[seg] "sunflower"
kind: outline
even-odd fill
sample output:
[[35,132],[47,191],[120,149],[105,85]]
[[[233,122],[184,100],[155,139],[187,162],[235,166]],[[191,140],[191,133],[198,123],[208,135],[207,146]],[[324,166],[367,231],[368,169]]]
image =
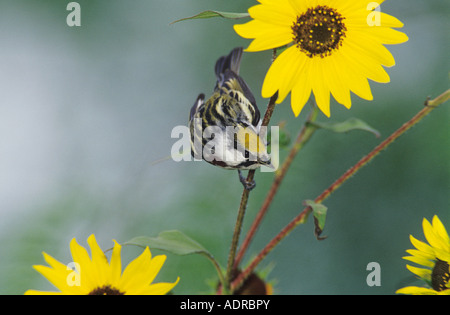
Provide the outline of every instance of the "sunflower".
[[450,239],[444,226],[437,216],[434,216],[431,223],[425,219],[423,221],[423,228],[425,237],[428,241],[429,245],[410,236],[411,243],[417,248],[406,251],[411,255],[402,258],[423,266],[426,268],[420,268],[407,265],[407,269],[426,282],[429,287],[419,287],[411,286],[402,288],[396,291],[396,293],[421,295],[426,294],[437,295],[450,295],[450,272],[449,268],[450,262]]
[[114,241],[114,247],[112,251],[111,259],[109,263],[104,253],[100,248],[96,241],[95,236],[91,235],[88,239],[88,243],[90,247],[92,259],[89,256],[88,252],[73,239],[70,244],[73,262],[67,265],[60,262],[43,252],[45,260],[50,266],[37,265],[33,267],[51,282],[61,292],[49,292],[29,290],[24,293],[30,295],[53,294],[70,295],[160,295],[168,293],[178,282],[179,278],[173,283],[160,283],[152,284],[152,282],[160,270],[166,259],[166,255],[159,255],[152,258],[151,253],[148,247],[144,250],[142,254],[130,263],[121,275],[121,245]]
[[262,86],[262,96],[266,98],[271,97],[278,91],[277,104],[281,103],[291,91],[291,104],[295,117],[299,114],[313,91],[317,105],[326,116],[330,117],[330,91],[336,101],[347,108],[351,107],[350,91],[367,100],[373,99],[368,79],[385,84],[391,80],[382,66],[391,67],[395,64],[394,56],[382,45],[403,43],[409,39],[405,34],[392,28],[401,28],[404,24],[396,18],[380,11],[379,5],[385,0],[374,2],[366,0],[257,0],[261,3],[252,7],[248,11],[252,20],[247,23],[233,26],[235,30],[241,37],[254,39],[246,50],[254,52],[286,46],[287,47],[273,63],[267,73]]

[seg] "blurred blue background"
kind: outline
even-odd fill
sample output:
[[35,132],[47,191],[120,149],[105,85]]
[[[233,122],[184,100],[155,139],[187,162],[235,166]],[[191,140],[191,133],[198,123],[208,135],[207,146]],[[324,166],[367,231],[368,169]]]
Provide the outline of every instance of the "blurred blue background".
[[[82,246],[93,232],[103,249],[111,248],[113,239],[123,242],[140,235],[155,236],[163,230],[178,229],[201,243],[225,266],[242,190],[236,172],[223,170],[202,162],[157,161],[168,156],[175,139],[170,138],[172,127],[186,125],[190,108],[199,92],[210,93],[215,83],[213,68],[217,58],[237,46],[246,46],[250,42],[234,34],[232,24],[245,22],[219,19],[187,21],[169,25],[173,21],[209,9],[243,13],[257,1],[185,0],[81,0],[81,27],[69,27],[66,23],[68,1],[3,0],[0,4],[0,172],[0,294],[21,294],[28,289],[54,290],[52,285],[31,267],[43,263],[42,250],[63,262],[71,262],[69,243],[74,236]],[[450,106],[446,103],[409,131],[324,202],[329,209],[324,233],[329,238],[319,242],[314,238],[312,220],[298,227],[267,258],[260,267],[274,264],[269,280],[274,280],[276,294],[392,294],[401,286],[418,284],[405,267],[405,250],[411,248],[409,233],[423,240],[421,221],[437,214],[450,231]],[[390,84],[371,83],[374,101],[368,102],[353,96],[353,108],[348,110],[332,101],[332,117],[319,116],[319,121],[341,121],[358,116],[380,131],[381,139],[359,130],[343,135],[320,130],[297,157],[251,246],[244,263],[257,253],[274,235],[302,210],[302,200],[315,198],[346,170],[421,109],[427,96],[435,97],[449,88],[450,9],[448,0],[399,0],[384,2],[381,9],[405,22],[404,32],[411,38],[407,43],[389,47],[396,60],[396,66],[387,70],[391,78]],[[168,259],[156,281],[174,281],[178,275],[182,278],[174,294],[196,294],[208,292],[207,280],[215,278],[215,268],[201,256],[176,256],[168,253]],[[260,97],[260,89],[272,52],[244,53],[241,72],[256,96],[260,109],[264,111],[268,100]],[[257,187],[251,193],[243,230],[244,235],[258,210],[273,179],[273,173],[256,172]],[[293,117],[288,99],[275,110],[272,125],[285,121],[287,130],[295,137],[307,115],[306,110],[297,118]],[[366,283],[368,262],[378,262],[381,267],[381,287],[369,287]],[[135,247],[124,247],[124,264],[142,251]]]

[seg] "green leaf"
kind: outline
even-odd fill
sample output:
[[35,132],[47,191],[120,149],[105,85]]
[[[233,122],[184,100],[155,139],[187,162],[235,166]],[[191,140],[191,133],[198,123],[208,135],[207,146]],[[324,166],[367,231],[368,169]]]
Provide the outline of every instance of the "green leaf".
[[124,245],[134,245],[139,246],[144,248],[148,246],[151,249],[157,249],[164,250],[177,255],[204,254],[209,257],[213,256],[201,245],[181,232],[176,230],[175,230],[161,232],[156,238],[144,236],[136,237],[124,243]]
[[220,17],[228,19],[238,19],[250,17],[248,13],[243,13],[223,12],[215,11],[211,10],[207,10],[190,17],[183,18],[175,21],[169,24],[173,24],[182,21],[196,19],[205,19],[209,18]]
[[134,245],[146,248],[147,246],[151,249],[157,249],[164,250],[177,255],[184,255],[199,254],[205,256],[209,259],[215,268],[223,287],[225,282],[224,277],[219,264],[214,258],[211,253],[206,250],[203,246],[180,231],[174,230],[161,232],[156,238],[144,236],[136,237],[122,244],[125,245]]
[[318,240],[322,240],[326,238],[327,237],[320,236],[323,231],[326,219],[327,209],[327,207],[322,204],[318,203],[316,203],[312,200],[308,200],[304,201],[304,203],[306,207],[307,206],[311,207],[313,213],[315,226],[315,235]]
[[308,122],[317,128],[327,129],[338,133],[343,133],[348,132],[354,130],[360,130],[367,131],[373,133],[376,137],[380,137],[380,133],[365,122],[359,119],[355,118],[350,118],[344,122],[332,123],[328,123]]

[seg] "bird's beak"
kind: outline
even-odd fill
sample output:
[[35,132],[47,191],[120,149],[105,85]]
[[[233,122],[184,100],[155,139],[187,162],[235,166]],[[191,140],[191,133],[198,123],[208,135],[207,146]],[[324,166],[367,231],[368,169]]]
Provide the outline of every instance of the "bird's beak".
[[268,167],[274,170],[275,170],[275,166],[272,164],[271,160],[267,161],[264,161],[266,162],[262,161],[259,163],[262,165]]

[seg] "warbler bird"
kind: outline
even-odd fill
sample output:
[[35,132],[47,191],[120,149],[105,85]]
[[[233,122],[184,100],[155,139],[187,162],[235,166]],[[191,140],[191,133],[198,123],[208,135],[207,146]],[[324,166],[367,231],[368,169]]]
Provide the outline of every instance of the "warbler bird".
[[229,55],[220,57],[217,61],[215,67],[215,72],[217,80],[212,96],[205,101],[205,95],[201,93],[190,110],[189,125],[191,136],[191,153],[193,157],[204,160],[213,165],[228,169],[238,170],[240,180],[246,189],[252,189],[255,185],[254,181],[249,184],[242,175],[240,170],[247,170],[256,169],[263,165],[271,167],[271,162],[261,130],[261,124],[260,113],[253,95],[246,83],[239,75],[239,71],[243,50],[241,47],[232,50]]

